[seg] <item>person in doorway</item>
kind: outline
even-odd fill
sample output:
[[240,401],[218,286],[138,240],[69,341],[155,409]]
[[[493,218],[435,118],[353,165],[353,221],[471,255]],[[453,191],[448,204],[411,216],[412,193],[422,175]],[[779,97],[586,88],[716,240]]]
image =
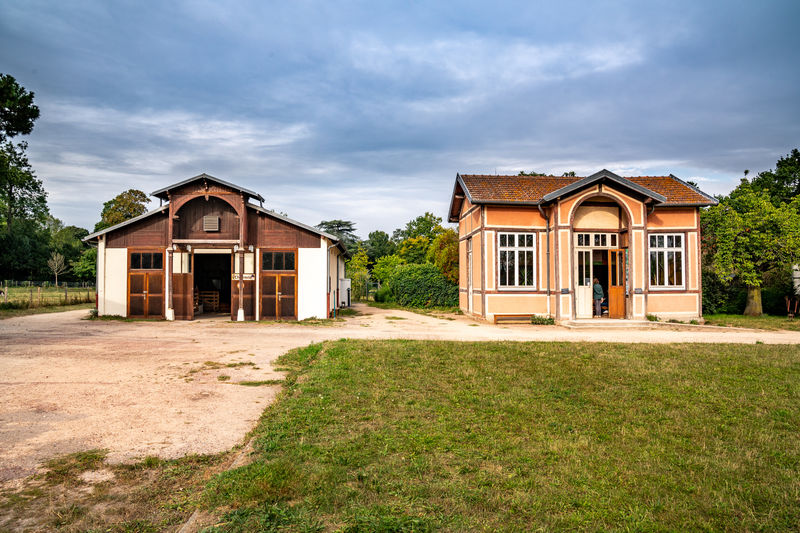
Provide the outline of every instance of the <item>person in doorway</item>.
[[598,317],[602,317],[602,302],[604,298],[604,292],[602,287],[599,282],[598,278],[593,278],[593,289],[594,311],[594,315]]

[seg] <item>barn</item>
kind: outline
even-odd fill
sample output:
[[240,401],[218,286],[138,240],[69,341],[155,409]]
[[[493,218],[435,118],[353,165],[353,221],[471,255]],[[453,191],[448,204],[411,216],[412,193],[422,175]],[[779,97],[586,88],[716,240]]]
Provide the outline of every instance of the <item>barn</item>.
[[260,194],[204,173],[150,193],[162,202],[158,208],[117,225],[91,234],[83,240],[97,246],[97,306],[99,315],[176,320],[191,320],[202,315],[219,314],[229,315],[232,320],[301,320],[313,317],[323,318],[331,315],[348,296],[339,294],[340,280],[344,279],[344,248],[337,237],[264,208]]

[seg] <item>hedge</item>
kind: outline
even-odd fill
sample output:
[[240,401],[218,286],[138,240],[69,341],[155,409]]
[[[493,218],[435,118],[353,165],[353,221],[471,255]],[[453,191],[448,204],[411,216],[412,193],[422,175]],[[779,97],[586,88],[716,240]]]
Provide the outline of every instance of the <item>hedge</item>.
[[458,307],[458,286],[444,277],[436,266],[431,264],[408,264],[397,267],[390,283],[391,288],[395,301],[401,305],[409,307]]

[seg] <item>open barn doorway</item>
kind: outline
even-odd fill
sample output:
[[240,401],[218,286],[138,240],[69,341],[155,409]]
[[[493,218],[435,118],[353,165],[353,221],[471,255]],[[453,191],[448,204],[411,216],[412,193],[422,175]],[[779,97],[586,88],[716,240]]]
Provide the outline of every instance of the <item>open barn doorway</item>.
[[196,307],[195,316],[225,314],[230,314],[231,304],[231,254],[227,249],[224,253],[194,253],[194,284]]

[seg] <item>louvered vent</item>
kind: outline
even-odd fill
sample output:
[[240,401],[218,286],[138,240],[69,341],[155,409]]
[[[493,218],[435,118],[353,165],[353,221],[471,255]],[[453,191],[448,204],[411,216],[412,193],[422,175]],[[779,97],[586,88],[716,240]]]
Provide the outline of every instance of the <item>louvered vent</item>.
[[203,230],[206,232],[219,232],[220,218],[217,216],[209,215],[203,217]]

